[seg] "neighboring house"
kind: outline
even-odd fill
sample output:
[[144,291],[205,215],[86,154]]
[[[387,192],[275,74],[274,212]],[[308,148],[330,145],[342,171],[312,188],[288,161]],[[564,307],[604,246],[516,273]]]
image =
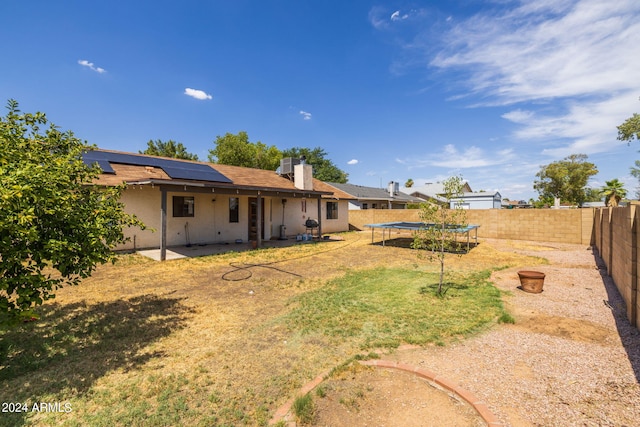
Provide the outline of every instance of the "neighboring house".
[[466,192],[460,197],[454,198],[450,201],[450,208],[460,207],[467,209],[500,209],[502,206],[502,198],[499,192],[480,192],[476,193]]
[[[432,201],[446,206],[448,203],[446,199],[442,196],[445,192],[443,183],[439,182],[434,183],[427,183],[421,186],[403,187],[401,191],[414,197],[420,198],[424,201]],[[472,191],[469,185],[465,182],[462,190],[466,193],[471,193]]]
[[386,189],[362,186],[353,184],[326,183],[334,189],[349,195],[349,210],[380,209],[406,209],[408,203],[420,203],[424,201],[399,191],[399,184],[392,181]]
[[532,205],[527,202],[523,200],[516,201],[512,200],[508,200],[502,199],[502,200],[501,204],[503,209],[514,209],[533,208],[533,205]]
[[336,232],[349,230],[347,201],[330,186],[312,177],[312,165],[296,164],[286,176],[271,171],[103,150],[95,150],[85,154],[83,158],[87,164],[98,163],[103,171],[96,184],[107,186],[127,184],[121,198],[127,212],[134,214],[147,226],[146,230],[131,227],[124,234],[132,240],[116,248],[122,250],[160,247],[163,260],[167,247],[189,244],[203,244],[255,240],[282,238],[306,232],[306,219],[313,219],[318,222],[320,232]]

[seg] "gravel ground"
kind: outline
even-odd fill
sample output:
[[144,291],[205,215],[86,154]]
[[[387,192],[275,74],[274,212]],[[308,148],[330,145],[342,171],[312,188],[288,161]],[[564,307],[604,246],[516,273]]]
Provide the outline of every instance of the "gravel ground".
[[[494,273],[492,280],[501,289],[507,292],[504,300],[517,322],[513,325],[500,325],[479,336],[444,348],[402,349],[386,357],[426,368],[446,377],[478,396],[506,426],[640,426],[640,333],[628,323],[622,298],[591,249],[583,245],[548,244],[491,240],[490,244],[501,250],[543,257],[550,261],[549,265],[523,266]],[[543,294],[529,294],[518,289],[517,270],[536,270],[546,273]]]

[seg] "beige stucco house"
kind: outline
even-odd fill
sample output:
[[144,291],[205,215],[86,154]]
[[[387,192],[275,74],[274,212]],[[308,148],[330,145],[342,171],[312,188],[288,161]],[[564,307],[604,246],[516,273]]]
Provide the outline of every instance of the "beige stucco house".
[[307,232],[306,221],[311,218],[319,224],[315,234],[348,231],[348,204],[349,196],[312,177],[312,166],[304,164],[295,164],[291,173],[284,175],[271,171],[103,150],[95,150],[84,154],[84,161],[89,164],[98,163],[103,172],[97,181],[98,185],[113,186],[126,183],[121,199],[127,212],[134,214],[148,227],[144,231],[136,227],[125,231],[129,241],[116,249],[133,250],[145,248],[161,248],[161,259],[165,259],[167,247],[255,240],[260,245],[263,240],[294,237],[298,234]]

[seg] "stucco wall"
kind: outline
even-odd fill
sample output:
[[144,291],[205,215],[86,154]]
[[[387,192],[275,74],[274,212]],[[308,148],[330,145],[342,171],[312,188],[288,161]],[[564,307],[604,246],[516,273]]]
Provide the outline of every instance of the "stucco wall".
[[[237,239],[248,240],[249,196],[239,196],[239,219],[236,224],[229,221],[229,195],[180,192],[167,192],[167,246],[178,246],[187,244],[187,230],[189,243],[196,244],[232,242]],[[125,230],[125,234],[131,240],[115,249],[126,250],[159,247],[161,238],[161,193],[158,187],[142,186],[131,186],[124,191],[121,198],[127,212],[135,214],[147,227],[144,231],[136,227]],[[305,231],[304,223],[309,218],[318,220],[318,200],[314,199],[289,198],[283,207],[282,198],[263,197],[264,203],[263,217],[264,221],[264,239],[276,238],[280,237],[280,227],[283,223],[283,212],[287,236],[294,236]],[[338,201],[338,219],[326,219],[326,200],[321,200],[322,232],[348,231],[348,207],[346,201]],[[194,197],[194,217],[173,217],[173,196]]]

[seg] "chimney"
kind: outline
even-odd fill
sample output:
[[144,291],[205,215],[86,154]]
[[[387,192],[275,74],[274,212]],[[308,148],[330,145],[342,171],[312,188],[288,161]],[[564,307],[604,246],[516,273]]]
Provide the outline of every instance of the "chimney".
[[388,190],[390,198],[391,197],[393,197],[399,193],[399,184],[398,182],[390,181],[388,185]]
[[302,156],[300,159],[300,164],[294,165],[294,186],[299,189],[313,191],[313,181],[312,179],[313,169],[312,165],[306,164],[306,157]]

